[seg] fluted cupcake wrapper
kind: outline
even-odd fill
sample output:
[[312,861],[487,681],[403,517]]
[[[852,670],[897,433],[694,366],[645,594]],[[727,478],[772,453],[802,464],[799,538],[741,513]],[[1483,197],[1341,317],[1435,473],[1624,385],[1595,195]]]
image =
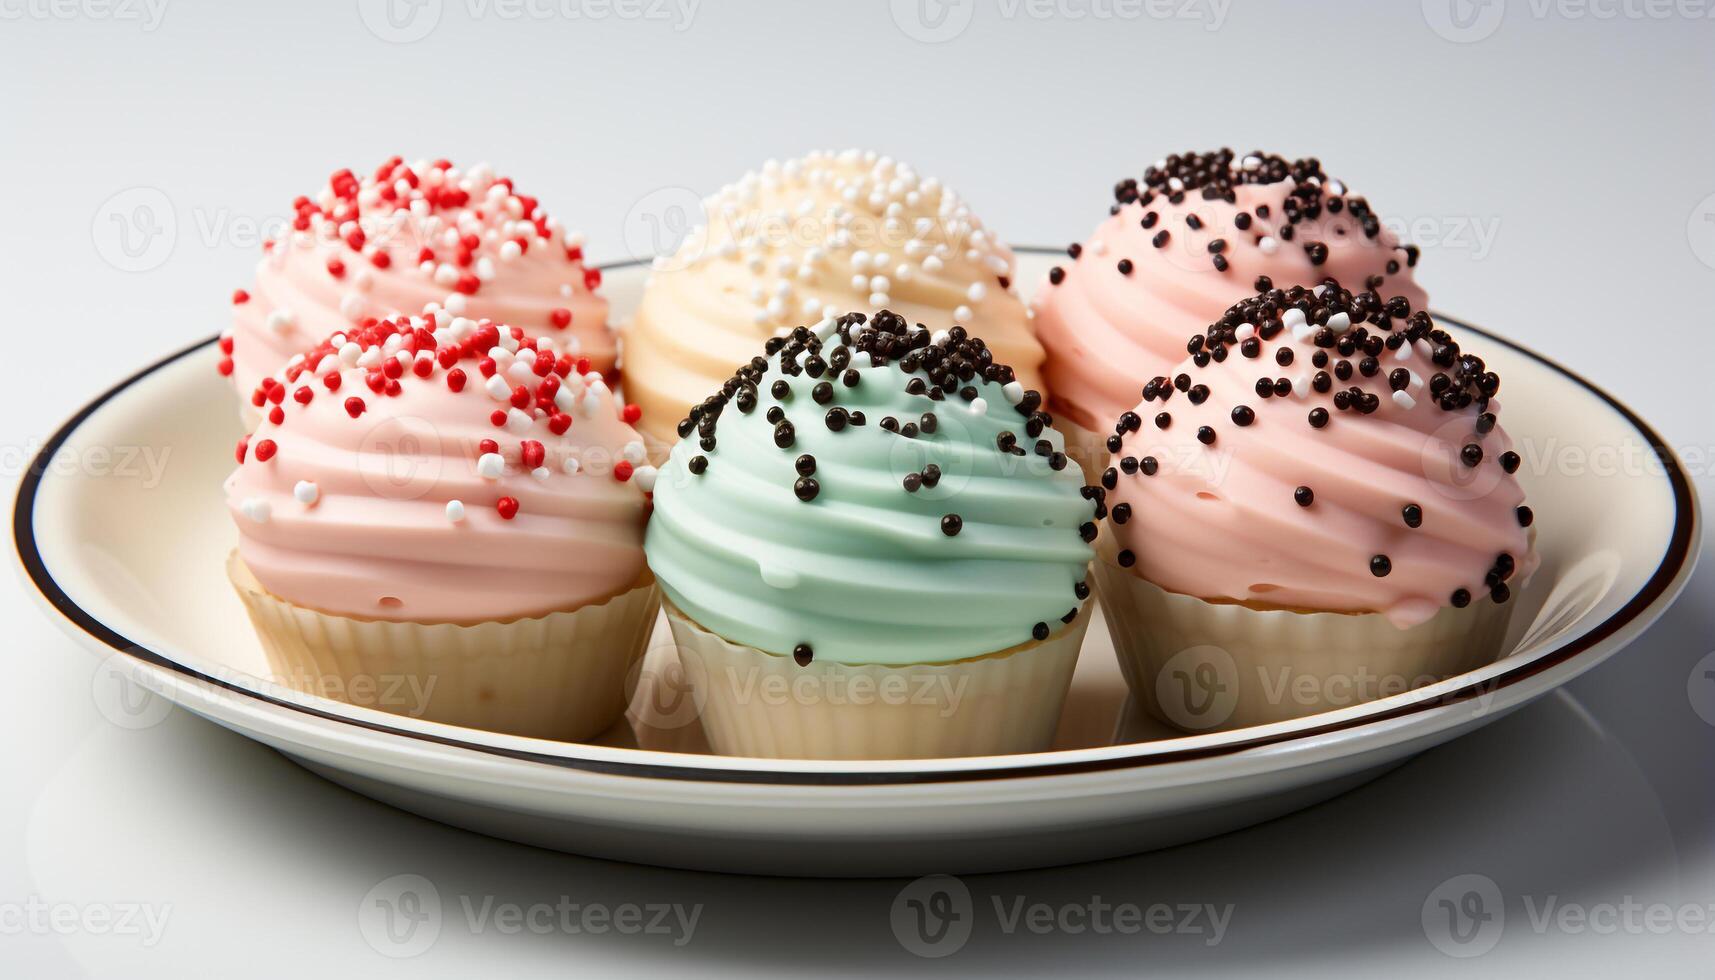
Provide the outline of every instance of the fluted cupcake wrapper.
[[1166,591],[1101,555],[1094,564],[1097,588],[1122,671],[1137,703],[1160,720],[1189,733],[1226,730],[1303,717],[1403,693],[1488,664],[1501,653],[1514,603],[1498,604],[1485,596],[1464,609],[1447,607],[1421,625],[1401,630],[1381,614],[1350,614],[1257,609],[1238,603],[1217,603]]
[[589,739],[615,723],[626,710],[628,674],[644,652],[660,606],[659,590],[652,576],[607,601],[540,617],[469,625],[365,620],[325,613],[293,604],[263,590],[235,552],[228,558],[228,574],[256,629],[277,683],[298,691],[399,714],[481,730],[566,741]]
[[666,614],[709,741],[719,754],[750,757],[851,760],[943,758],[1042,751],[1050,747],[1088,623],[1088,602],[1073,622],[1045,639],[986,656],[944,664],[854,665],[817,661],[801,667],[791,658],[736,644],[708,631],[667,602]]

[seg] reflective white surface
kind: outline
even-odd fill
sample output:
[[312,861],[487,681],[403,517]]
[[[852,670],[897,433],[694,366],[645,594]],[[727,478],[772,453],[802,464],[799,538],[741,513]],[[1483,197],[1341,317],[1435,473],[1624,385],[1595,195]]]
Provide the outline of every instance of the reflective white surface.
[[[217,330],[256,253],[250,233],[337,165],[365,166],[393,151],[493,158],[589,236],[593,256],[622,259],[677,186],[706,192],[764,157],[857,142],[893,151],[954,183],[994,227],[1021,241],[1076,240],[1102,214],[1110,184],[1170,149],[1228,143],[1319,155],[1427,245],[1421,277],[1439,306],[1496,325],[1607,385],[1679,446],[1706,493],[1715,428],[1702,378],[1715,356],[1704,313],[1715,270],[1715,224],[1704,220],[1715,185],[1709,21],[1577,14],[1557,4],[1464,5],[1471,33],[1447,39],[1449,4],[1232,4],[1221,22],[1041,18],[980,3],[962,35],[932,46],[903,34],[887,4],[703,4],[685,31],[667,23],[511,18],[448,0],[436,31],[412,45],[379,41],[352,0],[275,7],[174,0],[152,32],[122,20],[8,14],[0,29],[2,173],[14,189],[0,233],[9,335],[27,353],[68,323],[99,349],[43,370],[8,370],[0,401],[5,471],[90,393],[185,340]],[[310,971],[427,977],[497,969],[520,976],[623,969],[626,975],[942,969],[982,975],[1080,969],[1133,973],[1439,976],[1446,971],[1704,974],[1714,936],[1605,933],[1559,916],[1539,931],[1530,914],[1552,898],[1592,912],[1629,900],[1682,912],[1715,902],[1715,683],[1704,676],[1715,640],[1714,574],[1702,573],[1676,608],[1633,649],[1548,700],[1328,805],[1242,834],[1122,862],[967,880],[976,927],[962,950],[932,963],[907,953],[888,924],[902,882],[836,883],[722,878],[581,860],[472,837],[371,804],[179,712],[140,732],[108,723],[91,694],[95,668],[9,584],[0,596],[9,652],[0,715],[0,967],[9,975],[174,975],[193,968],[299,977]],[[704,903],[693,941],[678,948],[666,937],[475,932],[461,905],[553,902],[564,894],[577,902]],[[1006,934],[991,900],[1087,905],[1097,894],[1108,903],[1205,902],[1236,907],[1219,946],[1197,935]],[[394,962],[366,943],[358,911],[375,885],[399,873],[427,877],[444,901],[441,932],[423,955]],[[1456,965],[1426,935],[1422,910],[1445,880],[1471,873],[1491,878],[1505,903],[1505,927],[1491,952]],[[136,901],[171,907],[163,940],[145,952],[136,938],[17,928],[32,896],[87,912]],[[145,272],[110,265],[116,227],[163,194],[176,227],[174,246]],[[447,58],[484,67],[447,73]]]

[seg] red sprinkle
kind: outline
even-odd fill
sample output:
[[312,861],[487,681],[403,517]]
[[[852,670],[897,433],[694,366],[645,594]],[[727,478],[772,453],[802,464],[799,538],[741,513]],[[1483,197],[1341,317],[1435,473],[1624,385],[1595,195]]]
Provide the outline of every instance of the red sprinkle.
[[545,460],[545,447],[540,441],[532,440],[522,440],[521,445],[521,457],[524,467],[533,470],[542,466]]
[[548,424],[551,432],[556,435],[563,435],[572,425],[572,416],[556,412],[550,416]]
[[235,455],[238,463],[243,464],[246,460],[250,435],[240,436],[237,442]]
[[496,409],[490,416],[491,424],[496,427],[503,427],[506,423],[508,415],[505,411]]
[[506,520],[512,520],[518,512],[519,508],[519,503],[515,498],[508,496],[503,496],[497,502],[496,507],[501,517]]
[[366,409],[365,401],[362,398],[353,396],[348,398],[344,404],[345,409],[350,417],[356,418],[363,414]]
[[569,309],[563,308],[554,308],[550,314],[550,321],[554,327],[561,329],[569,327],[572,321],[572,313]]
[[485,438],[479,442],[479,451],[483,454],[491,454],[499,452],[499,444],[494,440]]
[[343,278],[345,274],[346,270],[344,263],[337,257],[330,257],[327,262],[327,270],[332,277],[337,278]]
[[585,269],[584,278],[586,288],[593,290],[599,288],[602,282],[602,273],[600,269]]
[[447,382],[449,389],[455,392],[462,391],[466,383],[467,377],[464,371],[458,368],[454,368],[447,373]]
[[221,375],[225,376],[229,376],[233,373],[235,365],[232,357],[223,357],[218,364],[218,370]]
[[236,289],[232,296],[232,303],[235,305],[241,305],[248,302],[250,298],[248,292],[242,289]]
[[307,386],[300,386],[294,393],[294,399],[300,404],[307,405],[312,401],[314,394],[313,389]]
[[323,382],[328,391],[333,392],[338,391],[342,383],[342,377],[339,373],[335,372],[324,376]]
[[256,443],[254,447],[254,456],[260,462],[266,462],[272,458],[277,453],[277,446],[274,441],[267,439],[263,439]]
[[642,412],[640,406],[632,403],[625,405],[622,410],[622,420],[628,424],[634,424],[640,420]]
[[613,474],[615,479],[621,482],[628,481],[632,476],[634,472],[634,468],[632,463],[626,460],[620,460],[614,465]]

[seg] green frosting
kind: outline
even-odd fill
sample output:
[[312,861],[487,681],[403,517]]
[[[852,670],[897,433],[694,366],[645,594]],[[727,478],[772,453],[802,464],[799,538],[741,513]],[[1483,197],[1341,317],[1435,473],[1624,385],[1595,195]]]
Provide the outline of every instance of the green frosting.
[[[699,411],[719,415],[678,442],[657,480],[644,549],[669,600],[695,622],[733,642],[782,655],[807,646],[816,660],[894,665],[941,663],[998,652],[1063,628],[1062,620],[1080,608],[1096,505],[1086,497],[1078,467],[1064,458],[1062,437],[1051,429],[1027,435],[1038,397],[1001,377],[983,381],[987,351],[958,329],[931,345],[928,333],[884,311],[867,324],[853,315],[800,330],[767,358],[758,358]],[[865,423],[832,430],[825,417],[833,408],[863,414]],[[944,370],[947,364],[970,364],[975,376],[955,381]],[[919,429],[914,437],[883,427],[888,417]],[[951,388],[940,401],[929,396],[936,375]],[[789,441],[769,415],[777,407],[792,430]],[[813,375],[822,362],[840,363],[842,347],[851,363]],[[1002,451],[1004,432],[1014,433],[1020,452]],[[830,382],[832,396],[819,404],[815,389]],[[940,478],[908,490],[935,466]],[[907,393],[913,378],[922,378],[923,394]],[[932,432],[924,432],[924,413],[933,413]],[[807,484],[803,456],[815,460]]]

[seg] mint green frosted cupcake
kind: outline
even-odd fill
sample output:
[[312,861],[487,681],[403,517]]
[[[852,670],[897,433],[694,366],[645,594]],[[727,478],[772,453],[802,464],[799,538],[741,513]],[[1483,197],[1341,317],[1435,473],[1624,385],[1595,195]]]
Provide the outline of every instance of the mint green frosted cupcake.
[[855,313],[777,338],[679,425],[682,438],[659,475],[645,549],[667,599],[669,617],[713,747],[724,754],[800,758],[920,758],[1038,751],[1049,745],[1082,640],[1099,491],[1085,487],[1040,401],[960,327],[933,335],[884,310],[871,318]]

